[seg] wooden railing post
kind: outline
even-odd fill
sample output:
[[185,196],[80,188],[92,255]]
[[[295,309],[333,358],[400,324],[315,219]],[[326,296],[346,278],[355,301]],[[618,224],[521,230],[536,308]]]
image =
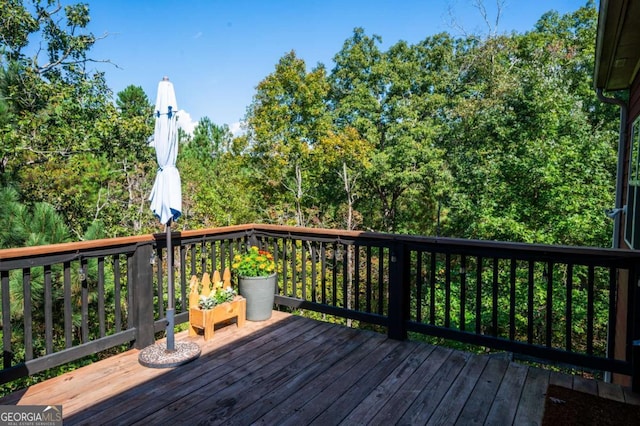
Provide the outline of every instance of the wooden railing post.
[[400,340],[406,340],[408,336],[406,323],[410,317],[409,279],[410,275],[409,271],[410,265],[410,254],[406,245],[401,243],[397,243],[392,246],[391,250],[389,274],[389,306],[388,315],[389,319],[388,336],[393,339]]
[[153,280],[153,268],[150,261],[153,252],[153,248],[152,244],[143,244],[138,247],[133,256],[133,281],[130,285],[129,291],[132,293],[130,312],[132,326],[136,328],[136,340],[134,344],[134,348],[141,349],[154,343],[155,342],[154,327]]

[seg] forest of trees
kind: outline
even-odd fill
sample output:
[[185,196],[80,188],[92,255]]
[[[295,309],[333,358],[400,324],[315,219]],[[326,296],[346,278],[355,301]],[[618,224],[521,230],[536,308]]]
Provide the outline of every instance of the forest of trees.
[[[257,87],[240,136],[233,136],[226,124],[214,124],[215,118],[202,117],[192,135],[181,133],[178,161],[183,187],[183,214],[176,226],[185,230],[254,222],[510,241],[607,247],[611,245],[612,224],[603,211],[613,206],[618,120],[616,108],[597,101],[592,82],[597,16],[593,0],[581,8],[566,15],[548,11],[529,32],[458,37],[445,33],[428,36],[415,45],[400,41],[382,50],[382,38],[356,27],[329,67],[319,64],[311,69],[294,51],[285,54]],[[28,8],[20,0],[2,0],[0,16],[0,248],[15,247],[157,232],[162,228],[149,209],[148,198],[155,175],[155,155],[147,143],[153,131],[152,105],[147,94],[133,84],[114,96],[99,69],[102,64],[91,57],[91,47],[100,40],[85,29],[90,20],[90,7],[83,4],[61,7],[54,1],[37,1]],[[42,47],[34,56],[34,42]]]

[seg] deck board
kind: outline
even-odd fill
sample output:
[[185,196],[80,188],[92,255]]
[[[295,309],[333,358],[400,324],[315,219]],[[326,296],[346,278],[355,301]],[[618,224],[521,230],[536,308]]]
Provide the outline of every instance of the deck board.
[[504,425],[513,423],[520,398],[525,381],[528,367],[512,362],[508,366],[495,394],[485,422],[488,425]]
[[621,387],[615,385],[610,383],[602,382],[597,382],[598,391],[598,395],[601,397],[614,400],[625,403],[624,393]]
[[590,394],[596,396],[598,395],[598,387],[596,381],[585,378],[578,376],[573,376],[573,389],[582,392]]
[[486,418],[501,381],[507,369],[509,363],[508,361],[495,358],[490,358],[472,392],[462,410],[455,424],[462,426],[471,425],[482,425]]
[[399,420],[399,424],[419,424],[429,419],[440,403],[442,399],[451,386],[453,382],[460,372],[471,358],[471,354],[455,351],[453,351],[442,366],[430,380],[424,386],[409,408],[402,415]]
[[542,418],[544,413],[545,397],[549,382],[549,371],[531,367],[529,368],[516,413],[514,424],[520,425],[531,424],[530,419]]
[[436,425],[443,424],[450,424],[452,419],[452,413],[458,413],[462,412],[488,361],[488,357],[478,356],[473,356],[466,364],[447,391],[434,413],[429,419],[427,424],[432,424]]
[[374,418],[383,407],[390,412],[398,412],[397,408],[386,404],[390,404],[394,397],[410,378],[415,375],[418,369],[424,365],[427,361],[432,362],[431,354],[436,347],[428,345],[416,345],[416,350],[413,351],[372,391],[342,420],[341,425],[352,425],[368,423]]
[[0,404],[43,405],[63,405],[64,425],[81,424],[153,424],[298,425],[315,424],[319,425],[460,424],[540,424],[546,389],[550,383],[599,394],[612,399],[640,402],[640,398],[624,388],[527,366],[503,359],[473,354],[423,343],[394,341],[380,334],[307,319],[275,311],[272,319],[262,322],[247,322],[241,329],[232,324],[217,329],[213,339],[206,342],[200,337],[188,337],[186,332],[176,334],[176,340],[196,341],[202,348],[201,357],[189,363],[172,369],[145,368],[138,363],[138,350],[128,351],[38,384],[0,399]]
[[442,367],[450,355],[453,351],[450,349],[442,347],[436,347],[422,363],[411,377],[407,379],[399,389],[375,415],[372,419],[371,424],[387,425],[395,423],[400,413],[404,413],[414,402],[419,396],[425,384],[431,381],[434,376]]
[[573,388],[573,377],[567,374],[563,374],[559,372],[555,371],[550,372],[549,384],[563,387],[571,389]]

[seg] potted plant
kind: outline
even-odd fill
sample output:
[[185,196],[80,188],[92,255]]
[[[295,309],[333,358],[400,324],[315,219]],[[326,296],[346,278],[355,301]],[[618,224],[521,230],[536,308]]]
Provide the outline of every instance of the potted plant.
[[233,259],[232,268],[238,278],[238,291],[246,300],[246,319],[252,321],[261,321],[269,319],[272,314],[276,285],[276,271],[275,262],[272,254],[255,246],[251,246],[245,254],[236,254]]

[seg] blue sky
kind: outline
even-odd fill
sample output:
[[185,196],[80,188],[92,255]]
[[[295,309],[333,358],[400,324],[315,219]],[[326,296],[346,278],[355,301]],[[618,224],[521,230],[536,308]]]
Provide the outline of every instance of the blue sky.
[[[217,124],[227,124],[234,128],[243,117],[259,82],[274,71],[275,65],[283,55],[292,50],[311,68],[322,62],[330,72],[333,67],[332,59],[356,27],[363,27],[367,35],[381,35],[384,50],[402,39],[413,44],[441,31],[461,36],[461,28],[468,33],[486,33],[489,29],[472,0],[211,0],[188,1],[87,0],[89,4],[91,17],[89,29],[97,36],[108,35],[96,43],[91,54],[93,59],[108,60],[117,65],[95,64],[96,68],[105,72],[108,85],[116,93],[131,85],[141,86],[154,104],[158,82],[166,74],[174,84],[179,108],[187,112],[193,123],[205,115]],[[587,0],[506,0],[497,29],[500,33],[527,32],[546,11],[554,10],[562,14],[574,11],[585,4]],[[495,20],[496,0],[484,0],[490,19]]]

